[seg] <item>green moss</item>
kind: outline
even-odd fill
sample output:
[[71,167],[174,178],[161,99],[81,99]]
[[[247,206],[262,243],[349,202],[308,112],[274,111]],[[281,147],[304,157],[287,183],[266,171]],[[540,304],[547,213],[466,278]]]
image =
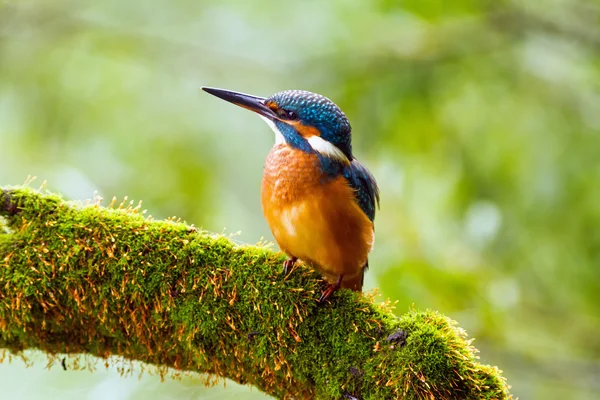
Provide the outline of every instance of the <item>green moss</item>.
[[[37,193],[24,187],[0,191],[0,213],[5,219],[5,228],[0,235],[0,346],[18,354],[22,349],[37,348],[49,353],[81,353],[104,357],[113,355],[188,371],[208,372],[255,386],[276,397],[338,399],[347,394],[363,399],[414,398],[482,398],[495,399],[510,398],[507,385],[497,369],[479,364],[464,332],[450,320],[432,311],[412,311],[398,318],[366,297],[346,290],[338,291],[329,304],[318,306],[316,302],[322,286],[318,275],[302,266],[285,278],[281,274],[282,256],[262,247],[236,245],[226,238],[199,231],[180,223],[148,220],[131,208],[104,208],[97,205],[84,206],[68,203],[55,195]],[[395,332],[397,341],[386,340]]]

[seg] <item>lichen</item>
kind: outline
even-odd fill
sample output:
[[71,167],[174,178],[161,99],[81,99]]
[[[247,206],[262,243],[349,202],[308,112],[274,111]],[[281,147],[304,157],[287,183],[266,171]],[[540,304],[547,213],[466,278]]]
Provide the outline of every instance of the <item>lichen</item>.
[[261,246],[241,246],[222,236],[214,235],[175,221],[154,221],[141,215],[137,206],[102,207],[96,202],[87,205],[70,203],[53,194],[42,194],[27,188],[7,188],[0,192],[0,215],[4,217],[4,228],[0,230],[0,347],[18,355],[23,349],[40,349],[49,354],[88,354],[103,358],[114,355],[176,370],[209,373],[254,386],[276,397],[334,399],[352,396],[362,399],[512,398],[498,368],[480,364],[466,335],[453,321],[434,311],[415,311],[396,318],[385,305],[376,305],[370,297],[345,290],[338,291],[325,306],[316,304],[322,283],[320,277],[302,264],[286,277],[281,274],[282,255]]

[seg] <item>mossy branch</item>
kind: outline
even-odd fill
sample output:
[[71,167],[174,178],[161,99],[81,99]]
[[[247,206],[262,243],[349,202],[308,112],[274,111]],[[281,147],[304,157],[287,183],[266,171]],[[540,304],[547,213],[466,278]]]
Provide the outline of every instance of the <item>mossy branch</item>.
[[282,256],[261,246],[239,246],[224,237],[201,232],[182,223],[149,220],[138,213],[139,208],[72,204],[55,195],[39,193],[27,188],[7,188],[0,191],[0,214],[5,218],[0,230],[0,346],[15,354],[25,349],[40,349],[48,354],[81,353],[104,357],[115,355],[164,367],[214,374],[252,385],[278,398],[367,399],[415,398],[420,399],[446,398],[493,399],[510,398],[508,387],[497,368],[480,364],[465,333],[453,321],[433,311],[412,311],[398,319],[383,305],[375,305],[370,298],[342,289],[324,307],[316,304],[322,286],[318,275],[301,265],[286,277],[281,275]]

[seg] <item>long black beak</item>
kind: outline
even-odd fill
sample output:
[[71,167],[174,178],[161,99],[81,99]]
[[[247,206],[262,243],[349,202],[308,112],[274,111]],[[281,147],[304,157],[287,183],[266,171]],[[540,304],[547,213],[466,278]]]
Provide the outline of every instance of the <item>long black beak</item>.
[[278,117],[276,113],[265,105],[266,98],[258,97],[242,93],[230,91],[222,89],[206,87],[202,87],[201,89],[210,94],[229,102],[257,113],[272,120]]

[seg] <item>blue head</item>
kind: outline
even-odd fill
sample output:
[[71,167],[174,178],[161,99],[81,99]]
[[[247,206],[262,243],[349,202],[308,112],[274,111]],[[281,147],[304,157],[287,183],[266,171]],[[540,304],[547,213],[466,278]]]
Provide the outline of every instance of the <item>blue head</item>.
[[275,93],[265,101],[267,106],[283,117],[281,121],[276,120],[275,125],[282,130],[286,130],[286,125],[293,127],[297,134],[308,140],[315,135],[338,148],[350,159],[352,158],[351,137],[351,126],[345,115],[339,107],[327,97],[311,92],[299,90],[289,90]]
[[268,98],[262,98],[220,89],[202,88],[207,92],[235,104],[256,112],[268,123],[275,132],[277,142],[286,144],[308,152],[317,152],[320,156],[348,165],[352,159],[351,134],[351,127],[345,115],[337,105],[327,98],[321,95],[306,91],[298,90],[289,90],[276,93]]

